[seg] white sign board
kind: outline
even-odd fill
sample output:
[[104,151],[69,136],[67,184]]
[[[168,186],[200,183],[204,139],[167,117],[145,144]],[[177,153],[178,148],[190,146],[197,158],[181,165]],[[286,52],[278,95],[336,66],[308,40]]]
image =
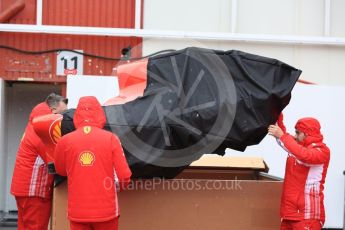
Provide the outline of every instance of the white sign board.
[[[83,55],[81,54],[76,53],[68,51],[62,51],[58,53],[57,58],[57,65],[56,74],[59,75],[82,75],[83,73]],[[78,52],[83,52],[79,50],[78,50]]]
[[[342,228],[344,215],[344,177],[343,172],[345,168],[344,137],[343,133],[345,129],[345,124],[344,120],[345,114],[345,107],[343,104],[345,100],[345,87],[338,87],[311,85],[306,85],[298,83],[293,90],[290,104],[283,110],[284,118],[284,122],[289,133],[294,134],[294,125],[299,118],[306,117],[315,117],[321,122],[321,130],[324,136],[324,141],[331,150],[331,158],[326,179],[325,188],[325,197],[326,219],[324,227],[329,228]],[[227,149],[226,154],[230,156],[261,156],[266,162],[270,169],[269,173],[279,177],[284,177],[285,165],[287,154],[283,149],[279,147],[274,138],[270,136],[266,136],[262,142],[258,145],[248,147],[245,152],[241,153],[233,150]]]
[[118,78],[113,76],[100,76],[82,75],[84,76],[76,75],[78,76],[71,75],[67,75],[67,96],[69,100],[68,107],[71,108],[76,108],[79,101],[80,97],[87,96],[95,96],[102,105],[108,100],[119,95],[119,91]]

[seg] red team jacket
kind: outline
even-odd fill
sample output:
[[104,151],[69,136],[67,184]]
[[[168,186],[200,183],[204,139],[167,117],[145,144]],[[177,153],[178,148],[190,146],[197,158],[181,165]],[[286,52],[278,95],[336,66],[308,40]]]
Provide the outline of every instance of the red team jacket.
[[306,137],[302,143],[298,143],[293,136],[285,133],[279,140],[283,148],[289,153],[286,164],[285,177],[283,187],[283,191],[281,203],[281,218],[289,220],[296,220],[313,219],[325,222],[324,199],[324,194],[323,194],[325,179],[330,159],[330,150],[323,142],[323,137],[320,132],[320,125],[318,121],[312,118],[303,118],[298,121],[295,127],[296,129],[305,133]]
[[106,120],[105,115],[99,103],[95,97],[82,97],[80,100],[74,115],[74,122],[76,130],[62,137],[57,144],[54,154],[56,172],[61,175],[68,177],[68,216],[70,220],[78,222],[100,222],[107,221],[119,216],[119,210],[116,191],[116,187],[114,183],[116,176],[123,186],[130,181],[131,172],[126,161],[121,144],[117,136],[112,133],[102,129]]
[[11,192],[14,196],[33,197],[50,198],[52,193],[53,176],[48,174],[45,156],[45,148],[41,140],[36,134],[33,128],[32,121],[34,117],[43,116],[41,115],[51,114],[51,110],[45,102],[43,102],[34,107],[30,115],[29,120],[19,147],[15,163],[11,187]]

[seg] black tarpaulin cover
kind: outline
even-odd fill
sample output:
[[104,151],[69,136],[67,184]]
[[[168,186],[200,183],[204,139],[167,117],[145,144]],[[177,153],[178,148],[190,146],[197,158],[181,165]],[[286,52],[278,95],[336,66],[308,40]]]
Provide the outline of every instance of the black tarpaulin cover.
[[[266,135],[268,126],[275,123],[280,113],[290,101],[291,92],[302,71],[277,60],[234,50],[228,51],[220,51],[197,48],[187,48],[181,50],[150,58],[147,67],[147,86],[142,97],[122,105],[103,106],[107,118],[106,129],[117,134],[121,140],[129,164],[133,172],[133,177],[173,177],[185,167],[202,155],[212,153],[223,155],[226,148],[244,151],[247,146],[258,144]],[[63,134],[73,130],[73,110],[69,110],[64,116],[62,127]]]

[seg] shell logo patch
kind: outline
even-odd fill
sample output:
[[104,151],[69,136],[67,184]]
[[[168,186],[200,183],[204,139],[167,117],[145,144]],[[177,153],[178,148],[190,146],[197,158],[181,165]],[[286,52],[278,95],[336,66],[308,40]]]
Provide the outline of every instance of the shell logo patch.
[[89,134],[91,131],[92,130],[90,126],[85,126],[83,129],[83,131],[85,134]]
[[54,121],[50,127],[49,132],[49,134],[53,143],[56,144],[61,137],[62,136],[61,133],[61,119],[58,119]]
[[79,157],[79,160],[81,164],[81,166],[93,166],[94,160],[95,162],[95,157],[93,153],[90,151],[84,151],[86,152],[82,152]]

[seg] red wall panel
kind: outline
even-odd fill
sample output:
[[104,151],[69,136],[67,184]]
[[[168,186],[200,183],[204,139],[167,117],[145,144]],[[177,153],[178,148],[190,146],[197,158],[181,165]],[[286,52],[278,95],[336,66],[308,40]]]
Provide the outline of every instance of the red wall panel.
[[[23,10],[21,11],[11,19],[7,22],[9,23],[14,24],[36,24],[36,0],[25,0],[25,6]],[[16,1],[14,0],[0,0],[0,10],[1,12],[8,8],[12,4]]]
[[[135,0],[59,0],[43,0],[42,19],[42,23],[45,25],[81,26],[105,27],[122,28],[134,28],[135,22]],[[10,18],[9,23],[20,24],[36,24],[36,0],[25,0],[25,8],[11,19]],[[15,0],[0,0],[0,11],[4,10],[14,3]]]
[[85,0],[43,0],[43,25],[84,26],[103,27],[124,28],[134,28],[135,20],[135,0]]
[[[43,25],[82,26],[124,28],[134,28],[135,24],[135,0],[43,0],[43,12],[42,19]],[[75,49],[100,56],[115,57],[120,57],[121,49],[128,46],[136,47],[132,52],[132,56],[141,56],[142,49],[141,44],[143,39],[139,38],[110,37],[104,36],[64,35],[44,34],[14,33],[0,32],[0,45],[10,46],[19,49],[30,51],[42,51],[54,49]],[[66,80],[64,76],[56,76],[56,62],[57,53],[49,53],[33,55],[24,54],[4,49],[0,49],[0,77],[9,80],[19,80],[23,78],[32,79],[36,81],[63,82]],[[92,58],[84,56],[84,61],[83,66],[85,75],[110,75],[117,62],[92,57]],[[25,0],[25,8],[11,19],[8,23],[27,24],[36,24],[36,0]],[[0,0],[0,11],[4,10],[12,4],[14,0]]]
[[[142,50],[142,39],[133,37],[132,38],[97,36],[60,35],[42,34],[14,33],[4,33],[0,35],[0,44],[18,48],[19,49],[31,51],[42,51],[54,49],[65,49],[84,50],[82,52],[94,54],[99,56],[114,57],[120,57],[122,48],[129,46],[135,47],[132,52],[132,57],[137,57],[141,56]],[[31,78],[36,81],[49,82],[66,82],[66,76],[56,76],[56,62],[57,52],[33,55],[29,54],[24,54],[9,50],[4,49],[0,49],[0,54],[2,58],[0,60],[0,75],[3,79],[10,80],[19,80],[23,78]],[[84,56],[84,75],[111,75],[113,67],[117,64],[117,61],[107,60],[91,57]]]

